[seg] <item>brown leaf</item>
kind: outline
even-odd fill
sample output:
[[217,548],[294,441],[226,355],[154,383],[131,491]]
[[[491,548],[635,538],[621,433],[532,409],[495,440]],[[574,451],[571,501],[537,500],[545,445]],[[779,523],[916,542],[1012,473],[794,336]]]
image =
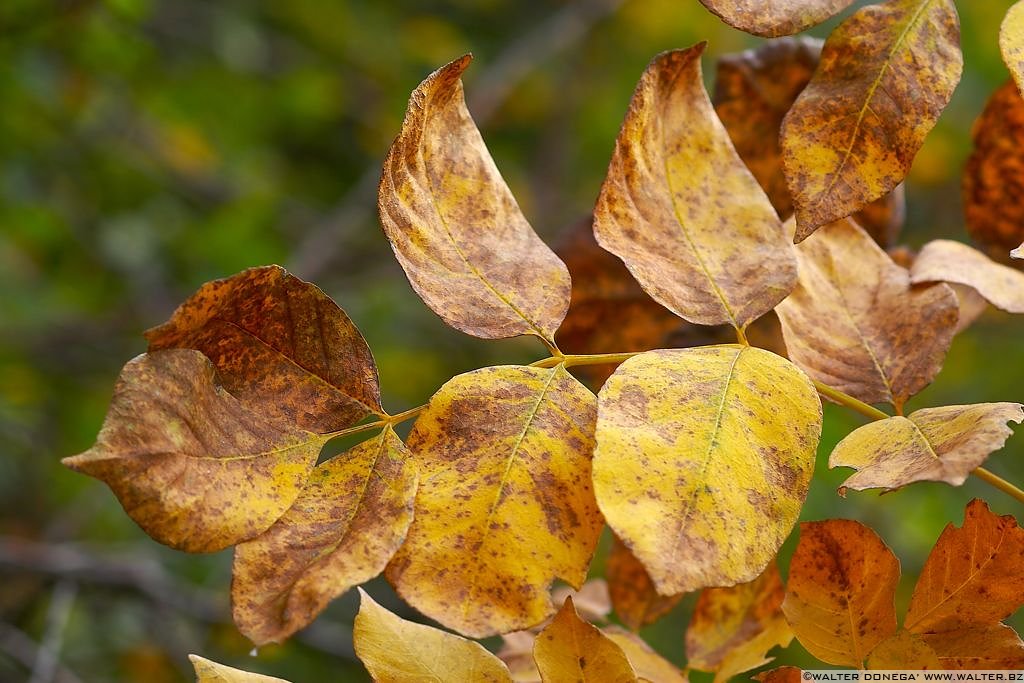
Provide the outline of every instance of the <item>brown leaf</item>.
[[912,288],[907,270],[895,264],[858,225],[849,219],[827,226],[797,248],[800,277],[796,290],[777,307],[790,359],[817,380],[868,403],[889,402],[899,407],[911,396],[926,386],[940,369],[954,332],[959,307],[954,293],[944,284]]
[[700,0],[703,5],[730,26],[755,35],[771,38],[790,35],[804,31],[826,20],[849,6],[853,0]]
[[941,281],[955,283],[971,287],[996,307],[1011,313],[1024,313],[1024,273],[994,262],[980,252],[964,244],[948,240],[937,240],[927,243],[915,261],[910,273],[914,284]]
[[1002,57],[1019,89],[1024,91],[1024,2],[1016,2],[1007,12],[1001,25],[999,36],[999,44]]
[[449,325],[466,333],[482,338],[503,338],[530,333],[550,342],[566,313],[570,295],[570,278],[565,266],[532,230],[496,167],[466,107],[460,77],[472,59],[467,54],[431,74],[413,91],[402,127],[386,158],[379,190],[379,209],[383,227],[396,255],[418,296]]
[[681,593],[671,596],[663,596],[659,594],[643,566],[616,536],[606,563],[605,572],[611,598],[615,611],[622,623],[634,631],[654,622],[672,610],[685,595]]
[[798,243],[822,226],[843,218],[893,190],[905,177],[918,150],[950,98],[960,78],[963,63],[959,45],[959,22],[953,0],[893,0],[860,8],[833,31],[824,45],[820,67],[785,119],[782,130],[783,166],[796,208]]
[[279,642],[310,623],[334,598],[381,573],[404,539],[412,517],[417,474],[406,447],[389,426],[378,435],[315,467],[299,498],[272,527],[259,536],[236,547],[233,569],[232,598],[234,619],[240,630],[257,645]]
[[944,668],[935,651],[923,638],[904,629],[900,629],[897,633],[878,644],[868,656],[867,669],[898,670],[932,670]]
[[257,536],[273,524],[293,504],[313,467],[326,438],[253,412],[220,387],[213,364],[198,351],[183,349],[144,354],[126,364],[118,380],[108,412],[96,443],[90,450],[62,461],[68,467],[107,482],[130,517],[156,541],[187,552],[212,552]]
[[621,647],[595,627],[580,619],[575,609],[571,598],[567,598],[563,606],[549,625],[535,638],[534,657],[544,683],[561,683],[571,681],[582,683],[633,683],[637,681],[636,675]]
[[653,683],[686,683],[687,678],[677,667],[659,655],[636,634],[614,626],[603,628],[603,634],[621,647],[640,681],[649,681]]
[[870,528],[851,520],[828,520],[821,522],[805,522],[801,524],[799,542],[791,562],[786,594],[782,608],[798,640],[813,655],[826,663],[858,668],[875,646],[896,632],[895,593],[900,574],[899,563],[890,550]]
[[699,65],[704,43],[689,49],[667,52],[656,57],[644,72],[631,100],[595,210],[594,230],[599,244],[621,258],[644,289],[657,301],[692,323],[711,325],[728,323],[739,329],[775,306],[791,290],[796,278],[794,258],[772,206],[735,151],[705,92]]
[[382,414],[376,366],[365,341],[347,314],[316,286],[298,279],[277,265],[246,270],[231,277],[206,283],[176,310],[169,321],[146,332],[150,352],[172,348],[198,349],[212,360],[225,389],[249,407],[272,419],[282,419],[310,431],[327,432],[351,426],[370,413]]
[[802,679],[802,669],[790,666],[784,666],[768,671],[759,673],[753,676],[754,679],[763,683],[801,683]]
[[922,634],[922,638],[937,654],[942,669],[962,669],[972,670],[987,669],[1024,669],[1024,643],[1013,629],[1004,624],[997,623],[988,625],[957,629],[953,631],[931,634]]

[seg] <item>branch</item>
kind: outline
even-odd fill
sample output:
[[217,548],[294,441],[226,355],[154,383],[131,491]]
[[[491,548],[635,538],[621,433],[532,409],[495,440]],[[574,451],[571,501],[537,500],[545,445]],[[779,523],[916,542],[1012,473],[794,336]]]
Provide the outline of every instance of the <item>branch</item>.
[[[40,646],[30,637],[18,628],[0,621],[0,649],[27,669],[31,670],[35,665],[40,653]],[[58,683],[83,683],[82,679],[78,677],[75,673],[62,665],[58,661],[54,672],[55,676],[54,680]]]

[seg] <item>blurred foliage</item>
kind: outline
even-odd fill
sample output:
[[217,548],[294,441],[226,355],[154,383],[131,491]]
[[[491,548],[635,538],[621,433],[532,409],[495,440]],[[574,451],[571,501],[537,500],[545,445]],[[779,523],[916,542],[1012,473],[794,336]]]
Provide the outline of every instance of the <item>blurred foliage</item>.
[[[376,224],[374,187],[381,160],[400,123],[409,92],[429,71],[469,50],[477,56],[465,79],[469,101],[492,108],[481,127],[493,154],[534,226],[550,242],[592,208],[628,98],[647,61],[663,50],[709,40],[706,74],[717,56],[763,42],[726,27],[693,0],[562,1],[470,0],[290,0],[286,2],[227,0],[6,0],[0,4],[0,537],[30,539],[43,549],[70,543],[129,568],[151,568],[199,597],[200,610],[183,598],[156,600],[131,581],[76,579],[68,601],[55,599],[65,563],[0,557],[0,624],[38,642],[56,617],[50,603],[66,605],[60,662],[86,681],[189,681],[188,653],[301,681],[365,680],[351,653],[352,594],[337,601],[306,636],[246,658],[249,646],[231,624],[227,602],[230,553],[191,557],[159,547],[134,527],[105,486],[62,469],[58,458],[87,449],[96,436],[120,365],[145,348],[139,332],[161,321],[200,283],[255,265],[279,262],[331,293],[362,329],[379,362],[386,407],[392,411],[419,404],[454,373],[488,364],[529,361],[544,354],[531,341],[484,342],[450,331],[415,299]],[[918,157],[908,182],[909,218],[903,240],[915,247],[937,236],[966,240],[958,189],[972,122],[1007,74],[997,53],[996,30],[1010,0],[960,2],[966,72],[953,100]],[[975,480],[959,489],[920,483],[892,495],[834,493],[845,473],[826,471],[826,454],[861,418],[830,407],[805,519],[853,517],[873,526],[903,560],[902,609],[927,551],[947,521],[959,522],[968,499],[983,495],[998,513],[1022,513],[1012,500]],[[1024,322],[991,310],[973,329],[956,339],[942,376],[909,406],[1022,399]],[[554,18],[590,5],[616,9],[555,49],[541,51]],[[661,653],[681,662],[689,598],[671,616],[642,632]],[[1018,483],[1024,481],[1024,441],[1020,435],[990,461],[991,469]],[[24,642],[2,637],[0,681],[26,677]],[[411,617],[379,580],[370,587],[385,606]],[[811,662],[795,644],[780,660],[803,665]],[[824,38],[835,20],[811,32]],[[601,573],[605,543],[593,569]]]

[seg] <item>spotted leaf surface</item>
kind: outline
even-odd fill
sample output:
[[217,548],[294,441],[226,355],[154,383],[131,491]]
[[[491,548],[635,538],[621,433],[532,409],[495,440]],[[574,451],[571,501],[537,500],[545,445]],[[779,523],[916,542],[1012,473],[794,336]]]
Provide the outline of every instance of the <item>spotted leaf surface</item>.
[[568,598],[549,625],[537,635],[534,647],[534,657],[543,683],[561,683],[567,681],[575,681],[581,683],[633,683],[637,681],[637,676],[621,647],[595,627],[581,619],[575,610],[572,599]]
[[197,677],[197,683],[289,683],[286,680],[269,676],[248,672],[211,661],[192,653],[189,657]]
[[684,596],[680,594],[669,596],[659,595],[645,568],[622,542],[616,537],[606,563],[605,572],[614,609],[621,622],[634,631],[653,623],[673,609]]
[[867,662],[867,668],[871,669],[894,670],[917,670],[940,669],[944,668],[936,652],[923,638],[904,629],[900,629],[897,633],[878,644],[869,655]]
[[1017,86],[1018,90],[1024,90],[1024,2],[1017,1],[1007,12],[1001,25],[999,36],[999,46],[1003,59],[1010,71]]
[[771,38],[799,33],[824,21],[849,6],[853,0],[700,0],[703,5],[730,26],[755,35]]

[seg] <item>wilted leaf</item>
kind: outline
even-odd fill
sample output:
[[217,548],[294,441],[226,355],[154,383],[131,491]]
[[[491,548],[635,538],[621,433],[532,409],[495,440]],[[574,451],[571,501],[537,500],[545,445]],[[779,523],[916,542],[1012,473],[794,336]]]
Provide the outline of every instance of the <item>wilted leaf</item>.
[[686,683],[687,679],[681,671],[670,662],[659,655],[636,634],[613,626],[603,629],[604,635],[621,647],[640,681],[649,681],[653,683]]
[[907,398],[926,386],[940,369],[954,332],[959,307],[954,293],[945,284],[912,288],[908,271],[894,263],[859,226],[849,219],[827,226],[797,248],[800,277],[798,288],[777,307],[790,359],[813,378],[868,403],[889,402],[900,408]]
[[190,654],[189,658],[193,665],[197,678],[197,683],[289,683],[285,680],[273,677],[244,671],[217,663],[194,654]]
[[704,43],[689,49],[663,53],[654,59],[641,77],[622,127],[594,213],[594,231],[599,244],[621,258],[641,285],[657,301],[692,323],[711,325],[728,323],[739,329],[775,306],[792,288],[796,278],[794,258],[772,206],[735,151],[705,92],[699,65]]
[[311,622],[334,598],[381,573],[402,542],[412,518],[417,473],[404,444],[389,426],[382,433],[315,467],[299,498],[269,530],[236,548],[233,568],[232,597],[234,619],[240,631],[258,645],[281,641]]
[[787,646],[794,636],[780,610],[785,591],[776,565],[771,563],[760,577],[751,582],[727,588],[708,588],[701,593],[686,633],[686,649],[688,666],[693,669],[716,672],[715,681],[726,681],[739,674],[759,667],[771,661],[765,654],[774,646]]
[[462,681],[511,683],[512,679],[505,665],[479,644],[432,627],[403,620],[377,604],[360,588],[360,608],[354,622],[353,637],[355,652],[375,681],[383,683],[420,683],[424,681]]
[[326,432],[351,426],[370,413],[381,414],[377,369],[367,344],[348,316],[316,286],[300,280],[276,265],[246,270],[231,277],[206,283],[176,310],[169,321],[146,332],[150,352],[170,348],[196,348],[212,360],[225,389],[249,407],[270,419],[282,419],[309,431]]
[[254,413],[220,387],[213,364],[198,351],[179,349],[141,355],[125,365],[118,379],[111,404],[95,445],[88,451],[62,460],[66,466],[106,482],[131,518],[157,541],[187,552],[212,552],[257,536],[271,526],[295,501],[315,463],[326,438]]
[[1010,252],[1010,257],[1017,259],[1024,259],[1024,243],[1020,246]]
[[996,307],[1011,313],[1024,313],[1024,273],[994,262],[982,253],[962,243],[946,240],[937,240],[927,243],[915,260],[911,273],[912,282],[916,283],[941,281],[961,284],[973,288]]
[[918,150],[950,98],[960,78],[963,63],[959,45],[959,22],[953,0],[891,0],[861,8],[832,32],[823,48],[821,65],[788,114],[782,128],[783,166],[796,209],[797,224],[796,241],[801,241],[823,225],[842,219],[894,189],[904,179]]
[[944,668],[935,651],[921,637],[902,628],[897,633],[878,644],[869,655],[867,663],[867,669],[898,670],[915,670],[940,669]]
[[937,653],[942,669],[1024,669],[1024,643],[1013,629],[1004,624],[997,623],[984,626],[962,628],[949,632],[926,634],[921,636]]
[[412,94],[401,132],[386,155],[379,191],[379,211],[384,230],[414,289],[429,307],[449,325],[474,336],[492,339],[531,334],[550,341],[564,316],[570,299],[570,280],[565,266],[533,231],[497,169],[465,105],[460,77],[472,59],[468,54],[439,69],[422,82]]
[[554,604],[563,604],[566,598],[571,597],[576,608],[581,617],[590,622],[606,622],[612,609],[608,586],[605,580],[601,578],[594,578],[586,581],[578,591],[566,586],[560,586],[554,589],[551,594],[551,599]]
[[1016,403],[988,403],[982,404],[928,408],[911,413],[908,417],[897,416],[867,424],[852,432],[835,447],[829,459],[829,467],[850,467],[859,471],[844,482],[840,492],[847,488],[858,490],[873,488],[895,489],[917,481],[942,481],[955,486],[961,486],[971,472],[985,462],[991,453],[1001,448],[1012,433],[1006,422],[1020,423],[1024,418],[1022,406]]
[[590,482],[596,405],[595,396],[560,366],[551,369],[506,366],[481,369],[452,378],[434,395],[406,440],[421,471],[413,522],[406,541],[387,570],[389,579],[403,598],[426,615],[464,634],[479,637],[534,626],[553,612],[547,588],[556,576],[577,587],[583,582],[602,527]]
[[733,345],[680,350],[659,350],[638,355],[622,364],[600,391],[593,482],[597,500],[610,526],[643,564],[660,594],[672,595],[708,586],[732,585],[753,580],[765,569],[794,525],[807,493],[821,427],[821,405],[811,382],[790,362],[761,349]]
[[611,599],[616,613],[623,624],[635,631],[646,625],[653,623],[673,609],[683,597],[682,593],[670,596],[659,595],[645,568],[619,539],[615,538],[606,563],[605,572]]
[[1001,26],[999,36],[999,43],[1001,54],[1015,81],[1019,90],[1024,90],[1024,2],[1016,2],[1007,12]]
[[759,673],[753,676],[753,679],[765,683],[801,683],[802,679],[802,670],[796,667],[788,666],[784,666],[768,671]]
[[823,522],[806,522],[801,524],[799,542],[791,562],[786,595],[782,608],[798,640],[815,657],[830,664],[859,668],[875,646],[896,632],[895,593],[900,574],[899,563],[890,550],[872,530],[853,520],[828,520]]
[[515,683],[541,683],[541,678],[533,657],[533,649],[536,635],[530,631],[517,631],[502,635],[503,644],[496,656],[506,664]]
[[599,629],[580,619],[575,609],[571,597],[567,599],[552,621],[537,637],[534,648],[534,657],[544,683],[561,683],[571,681],[582,683],[632,683],[637,680],[636,675],[621,647],[602,633]]
[[770,38],[798,33],[817,25],[841,11],[851,4],[852,0],[700,0],[704,6],[730,26],[752,34]]

